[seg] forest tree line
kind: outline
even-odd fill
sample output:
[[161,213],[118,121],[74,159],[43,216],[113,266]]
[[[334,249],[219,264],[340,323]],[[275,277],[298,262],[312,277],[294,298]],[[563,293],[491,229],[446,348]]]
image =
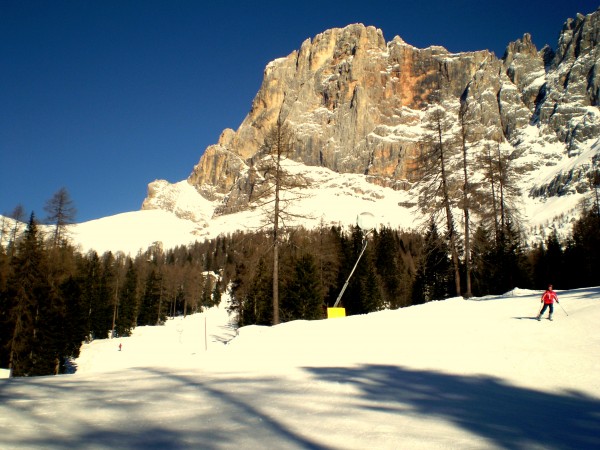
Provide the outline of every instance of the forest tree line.
[[[221,294],[227,291],[231,296],[230,310],[240,326],[272,323],[272,235],[267,232],[240,232],[193,244],[165,250],[158,243],[134,256],[108,252],[100,255],[93,251],[83,254],[69,243],[67,228],[63,229],[57,241],[55,232],[43,235],[33,213],[23,232],[4,228],[0,248],[0,367],[10,368],[14,377],[64,373],[69,370],[72,359],[77,357],[83,342],[115,336],[128,336],[137,325],[161,325],[169,317],[198,312],[221,302]],[[447,237],[432,220],[424,233],[386,228],[375,229],[369,236],[368,246],[344,294],[341,304],[348,315],[363,314],[388,308],[393,309],[454,296],[455,274]],[[509,228],[502,240],[491,239],[492,231],[481,225],[474,233],[471,260],[474,295],[501,294],[515,287],[542,289],[550,282],[560,289],[599,285],[600,217],[596,208],[583,212],[568,239],[561,241],[555,231],[542,243],[528,248],[518,232]],[[280,248],[280,311],[282,321],[323,319],[326,307],[333,305],[362,248],[364,233],[358,226],[347,229],[323,226],[313,230],[299,228],[286,232]],[[464,280],[465,266],[461,263],[460,273]]]

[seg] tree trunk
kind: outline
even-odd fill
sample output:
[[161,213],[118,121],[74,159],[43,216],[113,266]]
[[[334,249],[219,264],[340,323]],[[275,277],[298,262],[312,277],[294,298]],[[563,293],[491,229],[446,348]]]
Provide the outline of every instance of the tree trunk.
[[280,321],[279,316],[279,240],[280,190],[281,152],[282,148],[278,148],[277,153],[276,167],[275,186],[274,222],[273,237],[274,238],[273,245],[273,325],[277,325]]
[[470,187],[468,173],[467,142],[467,126],[465,116],[466,111],[461,109],[460,122],[461,120],[461,134],[463,157],[463,174],[464,178],[463,189],[463,202],[464,228],[465,257],[464,255],[466,274],[466,291],[463,297],[468,298],[472,297],[471,286],[471,275],[470,252],[470,206],[469,201]]
[[273,325],[279,324],[279,287],[278,282],[279,260],[279,246],[277,242],[274,245],[273,254],[274,258],[273,265]]
[[493,165],[493,161],[489,147],[486,147],[487,153],[488,166],[489,174],[489,180],[491,188],[492,200],[492,207],[493,209],[494,221],[495,241],[498,242],[499,236],[498,209],[495,188],[496,181],[494,176],[495,172]]
[[504,184],[506,175],[505,172],[505,168],[503,164],[502,157],[500,150],[500,143],[497,147],[498,159],[498,165],[500,196],[500,216],[501,220],[500,222],[502,231],[506,231],[506,214],[505,209],[504,188]]
[[456,242],[456,238],[450,202],[445,163],[445,159],[443,139],[443,135],[441,125],[438,125],[438,134],[440,150],[440,159],[442,183],[442,191],[445,213],[446,211],[446,216],[448,232],[448,236],[450,243],[450,247],[454,269],[455,287],[457,296],[461,296],[460,267]]

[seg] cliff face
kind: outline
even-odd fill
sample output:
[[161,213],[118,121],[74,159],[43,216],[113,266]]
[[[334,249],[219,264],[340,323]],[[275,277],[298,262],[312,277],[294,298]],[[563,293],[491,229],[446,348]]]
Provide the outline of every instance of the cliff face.
[[600,136],[598,116],[598,102],[600,94],[600,53],[596,47],[600,42],[600,9],[587,16],[579,15],[574,19],[569,19],[564,25],[559,38],[557,50],[550,61],[545,82],[540,92],[539,119],[541,123],[546,124],[555,132],[561,141],[566,143],[571,154],[577,154],[586,140]]
[[190,183],[199,187],[207,183],[217,188],[221,194],[228,194],[236,181],[228,169],[232,164],[237,170],[254,155],[263,143],[265,133],[280,117],[292,124],[297,136],[294,159],[309,165],[323,166],[344,173],[364,173],[391,185],[408,178],[409,157],[414,154],[422,110],[430,101],[431,93],[437,89],[442,75],[441,88],[446,96],[459,97],[482,62],[493,57],[488,51],[457,55],[450,54],[442,48],[416,49],[397,37],[387,45],[380,30],[362,25],[352,25],[345,28],[329,30],[302,44],[300,50],[269,64],[266,68],[262,85],[252,104],[251,111],[236,132],[226,131],[217,145],[209,147],[189,178]]
[[[528,158],[522,165],[530,170],[564,156],[559,153],[545,154],[549,145],[559,145],[565,155],[575,156],[590,147],[589,140],[600,137],[598,102],[600,95],[600,67],[598,46],[600,30],[600,10],[587,16],[580,15],[566,22],[560,34],[556,53],[546,47],[538,52],[527,33],[522,39],[509,44],[502,59],[487,51],[452,54],[441,47],[417,49],[397,37],[386,43],[381,30],[356,24],[340,29],[331,29],[305,41],[298,50],[267,65],[261,87],[254,100],[250,111],[237,131],[224,130],[217,144],[208,147],[187,180],[205,198],[222,202],[220,212],[226,212],[242,209],[247,201],[248,172],[250,161],[263,143],[266,132],[279,119],[285,120],[295,131],[294,159],[307,165],[325,167],[340,173],[365,174],[371,182],[396,189],[410,189],[415,180],[411,179],[411,163],[418,150],[422,119],[427,108],[437,101],[455,115],[461,104],[468,107],[469,117],[480,142],[502,142],[512,147],[516,156],[536,156],[538,163]],[[155,192],[145,200],[143,208],[156,207],[152,199],[160,193]],[[538,186],[536,195],[549,194]]]

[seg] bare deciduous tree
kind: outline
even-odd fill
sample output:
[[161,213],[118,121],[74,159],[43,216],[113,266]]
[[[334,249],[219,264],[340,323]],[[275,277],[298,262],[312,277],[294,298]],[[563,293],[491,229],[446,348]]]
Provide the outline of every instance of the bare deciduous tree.
[[479,157],[477,163],[482,170],[484,181],[488,183],[489,189],[485,191],[481,190],[476,194],[480,197],[480,204],[491,205],[491,209],[480,211],[483,221],[488,223],[492,222],[496,241],[498,241],[500,237],[506,230],[508,223],[518,224],[518,212],[514,204],[515,199],[521,194],[517,184],[517,173],[513,166],[514,159],[508,151],[502,150],[501,143],[492,144],[488,142]]
[[594,209],[597,215],[600,215],[600,197],[599,193],[600,187],[600,158],[594,158],[592,162],[593,166],[591,171],[588,174],[588,179],[594,198]]
[[279,248],[281,244],[281,233],[286,224],[287,220],[302,216],[292,213],[289,207],[292,201],[299,198],[298,189],[309,186],[307,180],[302,176],[290,173],[285,167],[285,162],[291,154],[294,148],[294,133],[288,124],[278,121],[267,133],[262,149],[255,158],[255,168],[258,178],[253,200],[261,207],[267,207],[269,211],[268,220],[272,226],[273,244],[273,325],[280,322],[279,313]]
[[471,276],[471,262],[470,221],[471,199],[471,182],[469,172],[469,157],[468,153],[469,147],[469,142],[472,138],[471,128],[471,123],[468,118],[468,111],[467,102],[461,104],[459,111],[459,137],[462,154],[463,185],[462,188],[462,205],[464,220],[464,257],[466,276],[466,290],[463,297],[468,298],[472,297]]
[[56,192],[47,202],[44,208],[48,215],[46,219],[48,222],[55,225],[52,241],[54,246],[58,246],[65,237],[68,224],[69,225],[74,222],[76,211],[67,189],[63,187]]
[[17,236],[25,218],[25,211],[24,207],[19,203],[14,209],[10,215],[10,218],[14,220],[14,221],[9,240],[8,245],[11,249],[10,252],[11,256],[14,256],[15,247]]
[[457,189],[455,185],[456,181],[451,178],[451,164],[456,152],[456,145],[454,137],[451,131],[453,124],[445,108],[437,104],[428,110],[423,126],[426,131],[421,142],[421,153],[417,161],[417,169],[420,173],[422,188],[419,199],[419,205],[422,210],[433,217],[439,212],[444,212],[447,229],[447,233],[454,270],[456,295],[460,295],[461,291],[459,254],[458,253],[458,239],[452,211],[453,199]]

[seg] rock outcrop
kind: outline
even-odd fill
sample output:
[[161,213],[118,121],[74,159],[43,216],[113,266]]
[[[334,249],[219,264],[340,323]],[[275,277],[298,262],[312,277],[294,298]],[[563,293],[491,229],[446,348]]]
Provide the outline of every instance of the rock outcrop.
[[[524,158],[522,166],[528,170],[561,158],[579,154],[600,136],[600,114],[598,108],[600,93],[600,53],[597,49],[600,35],[600,11],[568,20],[561,31],[556,52],[547,47],[538,51],[528,34],[508,45],[502,60],[487,50],[454,54],[441,47],[415,48],[397,37],[387,43],[381,30],[359,24],[328,30],[302,43],[300,49],[267,65],[261,87],[253,101],[250,112],[236,131],[228,129],[222,132],[217,144],[208,147],[187,180],[206,199],[222,202],[221,214],[246,207],[249,170],[252,158],[260,149],[267,131],[280,119],[290,124],[295,134],[293,159],[308,165],[325,167],[340,173],[364,174],[371,182],[396,189],[410,189],[414,182],[411,167],[418,151],[424,113],[432,104],[439,103],[455,115],[461,105],[466,106],[480,142],[501,142],[512,147],[515,157],[534,156],[538,163]],[[537,185],[530,193],[541,196],[549,193]],[[567,192],[568,187],[551,192]]]

